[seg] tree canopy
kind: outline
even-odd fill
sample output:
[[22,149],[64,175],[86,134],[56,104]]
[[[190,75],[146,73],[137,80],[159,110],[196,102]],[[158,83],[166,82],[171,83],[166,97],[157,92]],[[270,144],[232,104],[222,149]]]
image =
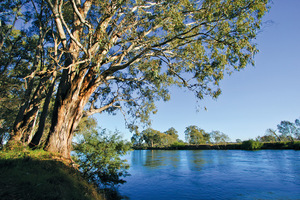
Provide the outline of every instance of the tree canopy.
[[144,130],[140,133],[135,133],[131,139],[134,146],[141,146],[145,143],[146,146],[150,147],[154,147],[158,146],[160,147],[165,146],[169,146],[177,142],[178,142],[178,133],[175,128],[172,127],[167,130],[168,131],[162,132],[158,131],[151,128],[148,128]]
[[[5,57],[6,48],[2,48],[9,45],[16,31],[20,31],[20,46],[11,48],[19,54],[9,53],[13,58],[6,69],[12,71],[23,66],[18,81],[22,81],[24,100],[20,106],[11,134],[11,140],[18,141],[34,146],[39,144],[44,132],[45,121],[50,118],[50,127],[46,138],[46,150],[61,153],[67,157],[70,152],[72,137],[81,118],[87,116],[105,111],[111,113],[119,111],[124,114],[128,127],[134,129],[137,120],[143,123],[149,123],[150,114],[156,112],[155,101],[160,100],[167,100],[171,97],[168,90],[170,86],[186,87],[201,99],[208,95],[215,98],[221,93],[219,83],[225,74],[244,68],[247,64],[253,62],[253,56],[257,51],[254,40],[261,23],[261,18],[268,9],[268,0],[173,0],[169,1],[151,0],[147,1],[143,0],[134,1],[124,0],[83,0],[15,0],[1,3],[2,8],[11,13],[6,17],[1,14],[1,26],[8,26],[1,33],[1,59]],[[27,22],[27,26],[16,26],[17,19]],[[5,69],[5,65],[1,64],[1,69]]]

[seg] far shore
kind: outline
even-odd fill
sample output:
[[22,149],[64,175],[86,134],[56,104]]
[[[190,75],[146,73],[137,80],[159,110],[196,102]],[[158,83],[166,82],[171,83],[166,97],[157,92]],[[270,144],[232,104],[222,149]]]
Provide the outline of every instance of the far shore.
[[[209,144],[191,145],[187,144],[187,145],[170,146],[156,147],[138,147],[136,146],[132,148],[135,150],[242,150],[242,143],[229,143],[227,144]],[[280,150],[280,149],[284,150],[288,149],[299,150],[299,143],[291,142],[275,142],[273,143],[263,143],[263,144],[260,149]]]

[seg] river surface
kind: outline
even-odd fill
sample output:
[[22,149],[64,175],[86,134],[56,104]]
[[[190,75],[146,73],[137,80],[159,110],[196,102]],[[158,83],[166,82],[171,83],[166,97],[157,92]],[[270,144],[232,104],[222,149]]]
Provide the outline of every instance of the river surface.
[[292,199],[300,199],[300,151],[288,150],[267,150],[253,151],[231,150],[175,150],[171,151],[155,150],[136,150],[129,153],[126,157],[131,167],[129,173],[132,175],[124,179],[128,182],[120,186],[119,190],[121,194],[132,200],[194,200],[217,199],[281,199],[285,200]]

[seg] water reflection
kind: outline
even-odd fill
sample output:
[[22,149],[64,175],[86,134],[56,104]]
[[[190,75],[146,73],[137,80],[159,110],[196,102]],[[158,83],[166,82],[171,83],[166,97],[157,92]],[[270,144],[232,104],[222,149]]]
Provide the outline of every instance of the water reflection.
[[190,151],[174,151],[152,150],[141,150],[139,151],[134,151],[132,152],[131,161],[131,165],[138,166],[142,166],[146,167],[150,169],[156,169],[163,168],[167,166],[172,166],[172,170],[179,168],[185,169],[187,168],[192,171],[197,170],[195,171],[200,171],[202,167],[207,161],[210,162],[210,158],[204,158],[203,152],[198,150]]
[[191,171],[199,171],[203,168],[202,167],[206,162],[204,158],[203,157],[203,151],[198,151],[195,150],[191,151],[187,151],[186,154],[188,162],[189,167]]

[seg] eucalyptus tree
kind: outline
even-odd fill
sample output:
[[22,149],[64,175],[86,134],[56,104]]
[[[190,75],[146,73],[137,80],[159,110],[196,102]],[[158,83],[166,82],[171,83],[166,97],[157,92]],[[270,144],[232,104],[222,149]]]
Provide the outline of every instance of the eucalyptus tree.
[[[22,94],[21,102],[12,127],[11,140],[15,140],[20,141],[25,144],[29,144],[33,136],[37,136],[36,132],[44,132],[41,128],[45,128],[45,121],[48,111],[48,107],[52,94],[56,72],[52,73],[45,73],[49,68],[53,68],[53,61],[49,57],[49,43],[53,44],[53,37],[51,40],[51,27],[49,27],[50,17],[51,14],[45,1],[29,0],[15,0],[6,3],[4,7],[8,9],[7,11],[13,16],[7,18],[6,21],[14,21],[6,24],[9,28],[6,32],[2,47],[7,47],[1,49],[1,53],[2,57],[7,58],[7,62],[3,62],[9,74],[9,80],[17,80],[19,89]],[[10,91],[9,87],[6,91]],[[41,116],[39,113],[41,110]]]
[[[143,139],[148,147],[152,147],[156,146],[161,147],[165,147],[170,145],[178,141],[178,136],[177,131],[173,128],[168,129],[166,132],[161,132],[157,130],[155,130],[151,128],[147,128],[140,133],[140,135]],[[139,140],[135,140],[138,139],[137,134],[135,134],[133,138],[136,145],[139,145]]]
[[230,140],[229,136],[224,133],[223,133],[219,131],[212,131],[210,134],[212,141],[213,142],[218,144],[219,143],[225,143],[230,141]]
[[151,128],[148,128],[144,130],[141,133],[141,134],[143,138],[143,139],[147,145],[149,147],[153,147],[158,145],[161,144],[161,139],[162,139],[164,138],[160,136],[164,133],[162,133],[159,131],[155,130]]
[[[122,112],[128,121],[128,126],[132,128],[137,119],[142,123],[149,122],[149,115],[156,112],[155,101],[170,99],[168,89],[172,85],[187,88],[195,93],[197,97],[201,99],[208,95],[215,98],[220,94],[219,81],[223,78],[224,74],[244,68],[247,64],[253,62],[253,56],[257,51],[253,41],[260,26],[262,17],[268,9],[268,0],[175,0],[169,1],[151,0],[147,1],[143,0],[132,1],[126,0],[44,0],[43,8],[47,21],[42,24],[47,26],[52,34],[52,42],[41,46],[47,50],[47,57],[52,63],[45,68],[35,68],[28,77],[46,76],[48,80],[57,80],[57,88],[54,92],[56,100],[53,107],[51,126],[45,150],[62,153],[64,157],[69,157],[73,133],[82,117],[105,111],[113,113],[118,110]],[[12,132],[12,138],[19,139],[17,132]]]
[[300,120],[296,118],[295,123],[288,121],[281,121],[280,124],[277,125],[278,132],[282,134],[280,135],[284,138],[289,138],[290,140],[294,140],[294,138],[296,139],[300,139]]
[[[30,69],[29,63],[32,63],[32,53],[35,49],[34,45],[36,40],[23,29],[16,29],[15,26],[19,20],[24,22],[25,14],[20,12],[22,7],[26,4],[26,1],[16,0],[11,1],[2,1],[0,4],[1,9],[0,20],[0,96],[0,106],[1,136],[2,136],[8,133],[13,129],[13,125],[19,109],[23,102],[27,101],[29,99],[25,89],[29,85],[24,85],[22,80],[29,73]],[[29,118],[23,120],[23,122],[28,126]],[[35,112],[31,112],[32,116],[35,116]]]
[[172,144],[176,142],[178,142],[179,138],[178,139],[179,135],[178,137],[178,131],[173,127],[169,128],[167,131],[163,132],[170,137],[168,137],[168,142],[166,143],[171,144]]
[[265,133],[266,137],[268,134],[271,138],[272,136],[276,139],[274,141],[280,142],[281,141],[281,137],[277,135],[279,134],[276,133],[277,130],[275,130],[270,128],[266,130],[266,135]]
[[190,144],[202,144],[206,143],[204,135],[208,134],[202,129],[194,125],[192,125],[187,127],[186,126],[185,135],[186,141]]

